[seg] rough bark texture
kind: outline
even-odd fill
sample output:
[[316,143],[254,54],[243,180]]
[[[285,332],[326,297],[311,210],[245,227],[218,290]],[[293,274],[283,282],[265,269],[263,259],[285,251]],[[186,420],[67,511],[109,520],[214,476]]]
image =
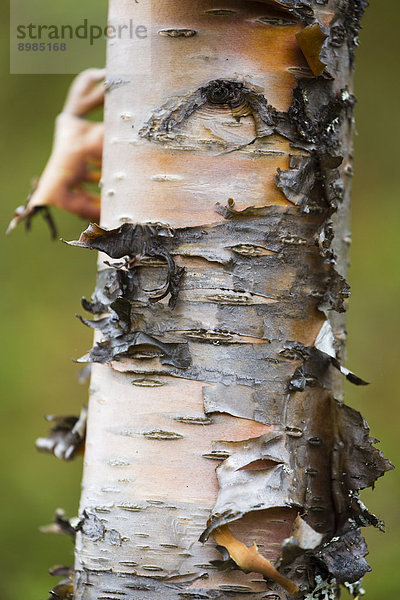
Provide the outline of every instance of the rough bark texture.
[[[343,315],[349,291],[346,281],[353,97],[352,90],[353,54],[364,0],[272,0],[268,2],[232,1],[148,2],[134,6],[135,17],[151,31],[152,69],[138,75],[137,62],[143,60],[123,39],[110,42],[108,52],[102,211],[102,227],[91,225],[74,245],[101,250],[98,285],[92,300],[82,304],[95,318],[84,322],[97,330],[94,348],[81,360],[93,363],[81,511],[76,556],[75,595],[76,599],[134,599],[261,598],[281,600],[295,594],[307,598],[337,598],[339,584],[346,583],[357,596],[360,578],[369,570],[360,525],[382,525],[358,500],[358,490],[371,486],[390,466],[370,440],[368,427],[359,413],[342,403],[342,376],[358,384],[365,383],[343,367],[345,332]],[[110,22],[128,21],[133,10],[130,1],[111,1]]]

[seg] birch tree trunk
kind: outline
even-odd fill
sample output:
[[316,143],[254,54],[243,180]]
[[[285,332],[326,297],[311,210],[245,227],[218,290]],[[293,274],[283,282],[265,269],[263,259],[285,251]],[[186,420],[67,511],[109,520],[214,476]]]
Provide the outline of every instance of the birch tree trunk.
[[75,598],[80,600],[236,598],[282,600],[289,597],[336,598],[343,583],[357,596],[362,576],[369,570],[360,525],[381,524],[358,500],[358,490],[373,484],[390,466],[370,441],[368,428],[361,415],[341,402],[343,376],[360,385],[365,382],[343,368],[345,333],[344,311],[349,290],[345,280],[349,239],[349,196],[352,155],[353,53],[365,0],[272,0],[268,3],[239,0],[180,2],[173,0],[133,2],[110,0],[110,24],[133,23],[146,27],[150,44],[115,38],[108,45],[101,227],[92,224],[74,245],[100,250],[98,285],[91,302],[83,306],[96,317],[85,323],[97,329],[94,347],[83,360],[93,364],[83,483],[76,551]]

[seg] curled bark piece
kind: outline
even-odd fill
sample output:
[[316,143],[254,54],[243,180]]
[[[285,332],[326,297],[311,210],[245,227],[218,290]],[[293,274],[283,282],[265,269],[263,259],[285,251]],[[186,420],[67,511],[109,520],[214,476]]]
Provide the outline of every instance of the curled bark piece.
[[54,566],[49,570],[49,574],[56,577],[64,577],[64,579],[59,583],[50,591],[50,595],[48,600],[73,600],[74,596],[74,571],[72,567]]
[[315,348],[320,351],[333,357],[336,358],[335,340],[332,328],[330,321],[326,319],[321,327],[314,344]]
[[87,410],[86,406],[84,406],[79,417],[75,416],[60,416],[48,415],[45,417],[47,421],[54,424],[51,429],[47,438],[39,438],[36,442],[36,448],[40,451],[52,454],[58,458],[67,461],[72,459],[75,455],[83,452],[86,432]]
[[260,554],[255,543],[250,547],[248,547],[234,536],[227,525],[223,525],[213,530],[212,534],[218,545],[226,548],[231,558],[239,568],[246,572],[251,572],[260,573],[265,577],[278,583],[291,594],[295,594],[299,589],[297,585],[279,573],[269,560],[268,560]]
[[[341,452],[338,452],[336,445],[333,455],[334,459],[332,463],[333,483],[333,493],[338,517],[342,520],[347,506],[351,508],[352,516],[358,520],[360,525],[365,525],[367,517],[368,523],[378,527],[382,527],[382,522],[368,512],[354,492],[373,486],[377,479],[394,468],[390,461],[386,459],[381,451],[373,446],[379,441],[370,437],[370,431],[367,423],[361,413],[346,405],[337,403],[336,423],[338,440],[337,444],[344,443]],[[347,498],[341,498],[344,486],[350,491]]]
[[82,323],[89,327],[100,330],[105,338],[111,339],[112,337],[119,336],[124,333],[128,333],[131,328],[131,313],[132,307],[130,302],[122,297],[119,297],[109,305],[110,315],[101,319],[93,320],[88,320],[83,318],[79,315],[76,315]]
[[85,188],[85,184],[99,181],[103,141],[103,124],[91,122],[81,118],[104,102],[104,86],[98,83],[104,79],[104,69],[88,69],[80,74],[74,81],[71,87],[62,112],[57,118],[52,152],[44,171],[28,198],[26,205],[17,209],[6,233],[11,233],[20,222],[25,221],[29,230],[33,216],[41,212],[49,223],[54,238],[55,228],[48,211],[48,206],[55,206],[86,219],[98,220],[100,212],[100,201],[98,196]]
[[296,546],[301,550],[313,550],[321,544],[324,536],[320,533],[311,527],[298,514],[292,528],[291,536],[284,541],[282,548],[287,550],[288,546]]
[[352,383],[356,385],[368,385],[368,383],[347,369],[343,367],[335,357],[320,350],[314,346],[309,347],[293,342],[287,342],[284,349],[279,353],[286,358],[296,357],[304,359],[301,367],[296,368],[295,372],[289,384],[290,391],[303,391],[307,385],[312,385],[319,384],[324,386],[329,366],[332,365],[338,370]]
[[229,198],[226,206],[222,206],[220,203],[216,203],[215,208],[216,212],[221,215],[226,219],[230,219],[234,217],[242,217],[255,216],[262,211],[262,209],[251,206],[244,208],[246,209],[238,210],[235,207],[235,202],[233,198]]
[[[385,522],[377,517],[375,514],[370,513],[368,509],[365,505],[360,499],[358,491],[352,491],[349,497],[354,500],[353,504],[355,508],[354,511],[357,517],[356,522],[361,526],[372,526],[378,528],[383,534],[385,531]],[[388,464],[385,470],[389,470],[394,467],[390,464]],[[372,440],[366,440],[367,444]],[[381,454],[380,458],[384,458]],[[373,443],[377,442],[375,439]],[[371,485],[374,486],[373,482]],[[360,488],[363,486],[361,484]]]
[[57,509],[55,513],[54,520],[50,525],[40,527],[40,531],[43,533],[50,534],[63,535],[65,534],[75,538],[77,527],[79,524],[79,519],[74,519],[70,520],[66,518],[65,511],[62,509]]
[[[303,494],[301,488],[296,480],[289,453],[286,443],[287,437],[283,431],[276,430],[259,437],[237,442],[218,442],[218,450],[227,452],[228,456],[216,469],[219,486],[219,493],[207,527],[200,537],[200,541],[204,542],[215,529],[242,518],[247,513],[279,507],[300,507],[303,502]],[[264,464],[262,469],[253,469],[248,467],[253,464],[261,460]]]
[[293,524],[291,535],[289,538],[285,539],[282,545],[282,565],[292,563],[296,556],[303,554],[306,550],[313,550],[319,546],[323,540],[324,536],[316,531],[309,525],[298,515]]
[[108,312],[111,303],[118,297],[125,297],[130,298],[137,284],[134,269],[125,269],[117,268],[113,266],[106,269],[99,273],[98,284],[94,293],[90,301],[85,298],[81,299],[82,307],[87,311],[93,314],[98,315]]
[[157,339],[142,332],[137,331],[127,334],[118,336],[117,338],[107,339],[102,341],[95,345],[88,355],[81,358],[77,362],[97,362],[101,364],[108,364],[120,358],[127,357],[142,359],[158,357],[161,364],[170,365],[179,369],[184,369],[190,365],[191,361],[190,353],[187,344],[162,343]]
[[[373,485],[375,480],[393,467],[373,445],[375,441],[369,437],[369,430],[360,413],[326,395],[325,400],[317,389],[313,401],[310,394],[302,402],[299,395],[293,395],[288,415],[288,423],[299,422],[303,415],[312,411],[317,415],[315,425],[303,425],[302,429],[287,425],[256,438],[234,442],[215,442],[208,457],[223,460],[216,470],[219,486],[218,496],[207,528],[199,539],[204,542],[215,529],[238,520],[250,512],[280,507],[290,507],[300,509],[303,519],[298,520],[292,536],[283,545],[282,565],[290,565],[295,571],[297,557],[308,563],[313,550],[319,551],[321,542],[349,537],[353,558],[352,577],[359,578],[366,564],[363,558],[364,541],[360,533],[349,534],[360,526],[371,524],[381,528],[383,524],[360,503],[357,490]],[[325,567],[333,576],[340,567],[340,555],[335,566],[327,561]],[[321,477],[330,482],[328,495],[323,490]],[[334,562],[336,554],[332,552],[329,559]],[[306,549],[308,558],[303,558]],[[348,572],[345,577],[350,581]]]
[[73,573],[73,568],[69,566],[59,565],[55,565],[49,569],[49,574],[52,576],[57,576],[55,577],[72,575]]
[[326,65],[321,61],[320,56],[323,44],[328,35],[323,32],[319,24],[315,23],[306,27],[300,32],[296,34],[296,37],[300,47],[314,75],[317,76],[322,75]]
[[174,233],[169,227],[159,224],[137,224],[125,223],[118,228],[111,230],[103,229],[93,222],[87,229],[82,233],[78,241],[65,242],[70,245],[80,247],[99,250],[104,252],[114,259],[118,258],[129,257],[127,261],[116,267],[120,268],[131,269],[136,266],[141,258],[148,257],[161,258],[166,264],[168,269],[166,282],[157,290],[147,290],[151,296],[150,301],[155,303],[170,294],[169,306],[173,309],[176,303],[181,279],[185,269],[177,267],[171,255],[165,248],[163,242],[164,238],[174,237]]

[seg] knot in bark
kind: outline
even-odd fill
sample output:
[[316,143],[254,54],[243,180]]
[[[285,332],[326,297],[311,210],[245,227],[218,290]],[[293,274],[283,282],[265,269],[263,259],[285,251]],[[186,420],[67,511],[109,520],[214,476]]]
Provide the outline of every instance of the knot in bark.
[[220,79],[212,81],[202,89],[202,91],[208,101],[213,104],[235,106],[239,104],[242,98],[242,90],[244,84]]

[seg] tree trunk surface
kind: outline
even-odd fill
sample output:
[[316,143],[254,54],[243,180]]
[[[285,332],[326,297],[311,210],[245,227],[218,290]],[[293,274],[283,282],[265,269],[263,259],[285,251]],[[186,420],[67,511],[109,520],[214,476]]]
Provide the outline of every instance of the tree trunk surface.
[[83,306],[96,317],[85,323],[96,329],[94,348],[81,360],[93,363],[83,483],[76,551],[75,596],[77,600],[154,600],[237,599],[336,598],[343,583],[357,596],[361,577],[369,570],[360,525],[381,524],[358,499],[358,490],[371,485],[390,466],[369,439],[369,430],[361,415],[342,402],[343,379],[365,383],[344,368],[345,310],[349,290],[346,280],[349,240],[349,195],[352,164],[353,56],[364,0],[272,0],[268,3],[238,0],[182,2],[175,0],[133,2],[110,0],[110,24],[135,23],[147,28],[147,40],[110,39],[108,44],[101,226],[91,225],[75,245],[100,250],[98,285],[91,301]]

